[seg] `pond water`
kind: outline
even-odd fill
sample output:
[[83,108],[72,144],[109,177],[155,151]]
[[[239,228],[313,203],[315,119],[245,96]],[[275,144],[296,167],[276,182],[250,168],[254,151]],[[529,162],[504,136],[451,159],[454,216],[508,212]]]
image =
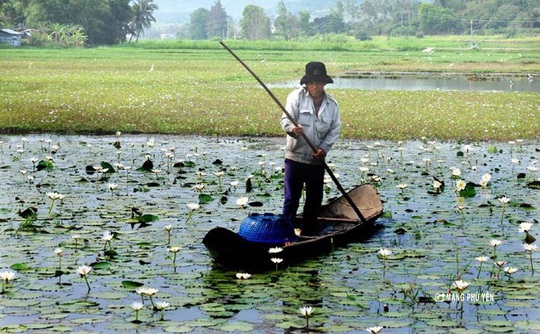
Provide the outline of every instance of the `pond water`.
[[[536,93],[540,92],[540,79],[529,81],[527,77],[519,78],[510,78],[506,77],[493,79],[488,79],[472,80],[466,77],[460,77],[454,76],[434,78],[412,78],[408,77],[396,78],[390,78],[373,76],[366,78],[334,78],[334,83],[328,86],[329,89],[348,89],[371,90],[430,90],[453,91],[482,91],[505,92],[529,92]],[[270,87],[283,87],[292,88],[298,86],[298,81],[296,80],[281,84],[267,85]]]
[[[346,190],[362,182],[371,182],[379,189],[386,214],[377,221],[381,229],[370,239],[293,266],[284,264],[275,271],[254,274],[248,279],[236,279],[236,273],[215,267],[201,241],[207,231],[219,225],[237,231],[240,221],[250,212],[281,212],[283,138],[254,139],[164,136],[74,136],[34,135],[0,137],[0,243],[0,271],[15,271],[15,279],[3,282],[0,297],[0,331],[8,333],[65,331],[81,333],[243,332],[256,333],[304,333],[306,322],[298,310],[306,305],[315,308],[309,320],[309,329],[319,332],[358,333],[369,327],[383,326],[381,333],[471,333],[498,332],[531,333],[540,331],[540,267],[538,250],[526,251],[523,246],[525,233],[519,230],[521,222],[530,222],[530,235],[540,236],[539,214],[538,161],[540,142],[518,140],[508,143],[403,142],[366,142],[343,140],[334,147],[328,161]],[[135,292],[138,284],[160,290],[150,299]],[[92,267],[87,283],[76,270],[85,264]],[[471,283],[462,293],[451,287],[458,279]],[[458,178],[469,183],[468,192],[456,192]],[[240,209],[235,200],[248,195],[251,205]],[[326,190],[327,199],[340,195],[330,182]],[[137,171],[149,159],[154,164],[150,172]],[[168,302],[163,312],[151,308],[152,303]],[[445,183],[444,189],[434,190],[434,176]],[[195,185],[205,184],[201,203]],[[137,314],[132,307],[134,301],[145,303]],[[20,217],[35,207],[36,218]],[[246,192],[245,181],[249,176],[254,190]],[[378,253],[383,247],[393,252],[384,258]],[[110,231],[115,237],[107,242],[103,232]],[[52,202],[52,191],[65,196]],[[485,187],[480,182],[486,173],[490,178]],[[87,166],[110,167],[114,172]],[[175,257],[170,248],[181,247]],[[199,207],[192,210],[187,205],[197,203]],[[491,245],[493,239],[501,241],[501,245]],[[485,263],[475,259],[486,255]]]

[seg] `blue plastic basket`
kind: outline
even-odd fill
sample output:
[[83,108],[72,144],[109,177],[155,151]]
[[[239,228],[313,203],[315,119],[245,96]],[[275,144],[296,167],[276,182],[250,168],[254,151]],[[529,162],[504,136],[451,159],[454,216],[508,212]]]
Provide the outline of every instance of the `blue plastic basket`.
[[242,221],[238,234],[248,241],[260,243],[275,244],[282,244],[286,242],[292,242],[297,240],[292,223],[284,218],[282,215],[277,215],[269,213],[260,214],[256,213],[251,214]]

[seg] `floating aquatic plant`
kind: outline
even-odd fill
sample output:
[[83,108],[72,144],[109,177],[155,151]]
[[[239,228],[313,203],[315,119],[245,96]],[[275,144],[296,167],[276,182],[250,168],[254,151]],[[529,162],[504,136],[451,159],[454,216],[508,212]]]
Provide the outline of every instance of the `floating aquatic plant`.
[[309,306],[304,306],[306,307],[301,307],[299,310],[300,314],[305,318],[306,322],[306,324],[305,328],[309,331],[309,319],[311,316],[314,310],[313,307]]
[[92,267],[84,265],[79,267],[78,266],[77,272],[84,280],[86,284],[88,289],[87,292],[88,294],[91,290],[91,288],[89,283],[88,276],[92,270]]
[[144,296],[148,296],[151,303],[153,309],[157,308],[156,307],[153,300],[153,296],[159,292],[159,290],[155,288],[142,286],[136,289],[136,293],[140,295],[141,297],[141,302],[144,303]]
[[155,303],[155,308],[160,311],[160,321],[163,321],[164,319],[164,310],[170,306],[170,303],[163,301],[159,301]]
[[49,207],[48,214],[50,215],[54,206],[55,202],[58,200],[62,203],[64,198],[66,196],[57,192],[48,192],[47,195],[51,201],[51,203]]
[[168,224],[170,225],[166,225],[164,228],[167,234],[167,245],[170,245],[171,241],[171,237],[172,225]]
[[56,248],[54,251],[55,254],[57,255],[59,263],[58,266],[58,270],[61,270],[62,264],[62,260],[63,250],[64,252],[63,248]]
[[279,247],[271,247],[273,248],[269,248],[268,252],[271,254],[274,254],[279,253],[283,251],[283,248]]
[[245,280],[250,278],[251,276],[251,274],[247,273],[236,273],[236,278]]
[[386,270],[387,269],[386,264],[386,260],[388,256],[392,255],[392,251],[388,249],[384,248],[383,248],[379,250],[378,253],[381,259],[383,272],[383,279],[385,278]]
[[277,258],[273,257],[275,258],[271,258],[271,261],[275,264],[275,268],[276,272],[278,271],[278,267],[281,262],[283,262],[283,259],[281,258]]
[[189,221],[192,216],[194,212],[200,208],[200,205],[196,203],[189,203],[187,204],[189,211],[189,212],[188,216],[186,220],[186,223],[189,222]]
[[366,331],[371,334],[378,334],[382,331],[383,327],[384,326],[376,326],[372,327],[366,328]]
[[241,208],[243,209],[249,201],[249,198],[247,197],[241,197],[236,200],[236,204]]
[[72,236],[73,242],[74,240],[74,245],[76,251],[78,249],[79,241],[80,238],[81,240],[81,236],[77,234],[76,234]]
[[512,267],[504,267],[503,272],[504,270],[505,275],[510,279],[514,273],[516,273],[518,270],[518,268]]
[[107,250],[107,246],[110,248],[108,249],[112,249],[111,244],[112,239],[114,238],[114,234],[109,231],[104,231],[102,237],[102,238],[105,242],[103,251],[104,250],[105,251]]
[[498,200],[501,204],[502,207],[501,212],[501,218],[500,223],[502,224],[504,219],[505,209],[508,202],[509,204],[510,200],[511,199],[505,196],[501,196],[503,197],[499,197]]
[[144,307],[144,304],[141,302],[136,301],[131,304],[131,308],[135,311],[135,318],[134,322],[137,323],[141,322],[140,321],[139,318],[139,314],[140,310]]
[[524,250],[529,253],[529,258],[531,269],[531,275],[534,275],[533,256],[533,252],[537,250],[538,248],[536,244],[530,244],[524,243],[523,246]]
[[1,293],[4,294],[6,291],[8,284],[17,277],[16,273],[13,271],[7,270],[9,271],[0,271],[0,278],[2,281],[2,289]]
[[482,268],[483,263],[488,261],[490,259],[486,256],[480,256],[475,258],[480,264],[477,275],[477,280],[480,276],[480,275]]
[[111,191],[111,194],[114,194],[114,191],[118,188],[118,184],[114,183],[108,183],[108,185],[107,185],[109,190]]
[[177,254],[180,250],[180,247],[176,246],[173,246],[169,248],[169,252],[173,253],[173,266],[176,266],[176,262]]
[[497,246],[501,245],[502,243],[503,242],[497,239],[491,239],[490,241],[490,245],[493,246],[493,259],[496,259],[496,250]]

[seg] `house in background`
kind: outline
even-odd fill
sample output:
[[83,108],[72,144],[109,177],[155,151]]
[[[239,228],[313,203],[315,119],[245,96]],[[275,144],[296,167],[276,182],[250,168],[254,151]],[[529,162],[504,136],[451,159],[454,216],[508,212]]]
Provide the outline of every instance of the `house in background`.
[[23,33],[19,32],[9,29],[0,29],[0,43],[8,43],[14,46],[20,46]]

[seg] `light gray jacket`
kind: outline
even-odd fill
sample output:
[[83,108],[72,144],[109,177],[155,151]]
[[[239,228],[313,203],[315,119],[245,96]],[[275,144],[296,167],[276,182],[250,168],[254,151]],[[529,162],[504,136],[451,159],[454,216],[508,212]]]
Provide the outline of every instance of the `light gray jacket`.
[[[320,147],[328,154],[331,148],[338,138],[341,124],[338,103],[331,95],[325,92],[325,96],[323,100],[317,118],[315,111],[313,100],[305,88],[302,87],[295,90],[288,95],[285,108],[296,122],[301,125],[305,134],[311,142],[316,148]],[[320,164],[321,162],[316,160],[312,156],[313,151],[302,136],[296,136],[291,132],[294,126],[284,113],[281,119],[281,126],[286,133],[287,131],[285,158],[295,161],[308,164]]]

